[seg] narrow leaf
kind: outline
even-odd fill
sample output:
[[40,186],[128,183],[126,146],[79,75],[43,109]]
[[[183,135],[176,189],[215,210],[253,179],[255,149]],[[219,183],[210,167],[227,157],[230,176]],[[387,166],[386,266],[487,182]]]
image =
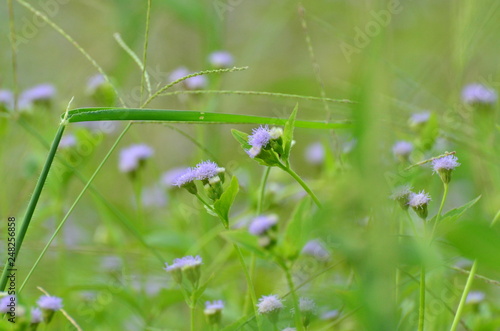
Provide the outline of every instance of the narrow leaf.
[[[74,109],[68,112],[68,122],[74,123],[88,121],[113,121],[117,120],[126,121],[144,121],[167,122],[192,123],[217,124],[256,124],[285,125],[287,119],[278,118],[237,114],[228,114],[192,111],[185,111],[157,109],[111,108],[102,107],[98,108],[82,108]],[[348,128],[352,125],[348,122],[327,123],[312,121],[295,121],[295,127],[322,129]]]
[[227,240],[237,244],[254,253],[262,258],[265,258],[269,255],[262,248],[258,243],[258,237],[253,235],[249,233],[245,230],[237,230],[233,231],[227,231],[220,234]]

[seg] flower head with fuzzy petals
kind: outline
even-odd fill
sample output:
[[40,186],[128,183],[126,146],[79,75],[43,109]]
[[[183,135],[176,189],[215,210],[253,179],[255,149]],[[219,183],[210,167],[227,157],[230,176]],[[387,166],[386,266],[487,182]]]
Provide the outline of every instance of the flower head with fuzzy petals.
[[248,229],[251,234],[259,236],[265,233],[271,228],[277,224],[278,220],[278,219],[277,215],[273,214],[269,215],[262,215],[255,218],[253,220]]
[[209,61],[212,66],[216,68],[228,68],[233,65],[234,61],[233,57],[230,52],[224,51],[215,51],[209,55]]
[[269,130],[268,126],[261,126],[253,130],[252,133],[253,134],[248,137],[248,143],[253,147],[257,147],[262,148],[266,146],[269,142],[272,139],[270,130]]
[[422,207],[423,205],[427,205],[431,200],[431,199],[428,193],[425,193],[422,189],[422,191],[417,194],[418,193],[413,193],[410,197],[410,199],[408,203],[411,207],[416,208]]
[[43,309],[47,310],[56,311],[62,309],[63,305],[62,304],[62,299],[58,297],[45,295],[41,296],[37,302],[38,306]]
[[470,84],[464,87],[462,91],[462,98],[465,103],[470,104],[492,104],[496,102],[498,97],[496,91],[481,84],[476,83]]
[[458,159],[456,156],[452,155],[447,155],[437,159],[434,159],[432,162],[434,172],[438,172],[441,170],[452,170],[458,166],[460,166],[460,163],[458,163]]
[[441,157],[432,161],[433,168],[435,173],[438,173],[440,177],[444,184],[448,184],[451,179],[451,173],[456,167],[460,166],[460,164],[457,157],[453,155],[448,155]]
[[267,296],[263,296],[259,298],[259,302],[257,305],[259,314],[265,314],[280,310],[284,307],[282,302],[280,298],[276,295],[271,295]]
[[225,169],[218,166],[215,162],[209,161],[205,161],[198,164],[197,165],[194,171],[196,176],[196,179],[201,180],[207,180],[218,175],[218,174],[223,172],[226,170]]
[[136,145],[133,145],[121,150],[120,155],[119,168],[121,172],[128,173],[137,170],[140,165],[140,162],[145,160],[149,158],[154,154],[154,150],[150,147],[144,144],[140,144]]
[[413,144],[409,142],[405,141],[399,141],[394,144],[392,151],[393,149],[393,154],[397,157],[404,158],[408,158],[408,157],[411,153],[413,150]]

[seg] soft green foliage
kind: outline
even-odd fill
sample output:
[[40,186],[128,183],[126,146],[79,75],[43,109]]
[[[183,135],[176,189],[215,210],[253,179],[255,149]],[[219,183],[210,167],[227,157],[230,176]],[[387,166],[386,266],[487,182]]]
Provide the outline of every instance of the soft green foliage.
[[[498,100],[468,102],[461,92],[466,85],[477,82],[498,95],[500,76],[498,69],[500,9],[498,0],[466,1],[291,1],[175,0],[52,1],[0,0],[0,35],[5,36],[0,61],[0,145],[2,188],[0,192],[2,264],[15,257],[15,288],[18,298],[16,326],[1,318],[0,330],[24,330],[30,311],[45,290],[63,299],[64,312],[56,312],[51,322],[39,325],[37,330],[260,330],[281,330],[291,326],[303,331],[392,330],[497,331],[500,327],[500,231],[500,133]],[[399,185],[410,185],[413,193],[428,192],[427,220],[420,219],[414,210],[389,198]],[[284,130],[259,157],[250,158],[248,136],[260,125]],[[211,160],[218,166],[195,175],[196,194],[171,184],[179,179],[174,172]],[[285,305],[278,317],[256,312],[259,297],[277,295]],[[461,163],[443,183],[432,162],[446,155],[455,155]],[[164,269],[165,264],[186,256],[203,258],[202,264],[181,267],[182,283]],[[205,315],[205,302],[224,301],[220,323],[210,326]],[[31,87],[44,83],[53,84],[57,94],[33,100],[23,99]],[[211,54],[217,50],[229,51],[234,60],[222,65],[212,63]],[[313,313],[299,311],[300,298],[312,298],[317,305]],[[411,150],[401,158],[392,148],[398,140],[410,143]],[[152,152],[122,155],[132,145],[148,146]],[[2,285],[12,286],[11,271],[3,267]],[[15,252],[6,242],[13,230],[16,239]],[[17,219],[15,231],[5,224],[13,216]],[[415,121],[414,115],[428,112],[430,117]],[[171,74],[181,67],[182,77]]]

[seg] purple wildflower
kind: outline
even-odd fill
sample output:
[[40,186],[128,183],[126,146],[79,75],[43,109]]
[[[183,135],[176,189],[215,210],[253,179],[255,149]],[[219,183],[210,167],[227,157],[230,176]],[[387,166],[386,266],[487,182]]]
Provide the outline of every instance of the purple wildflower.
[[468,295],[466,299],[466,303],[471,304],[475,304],[479,303],[484,300],[486,296],[484,292],[478,291],[471,291]]
[[322,314],[321,315],[321,319],[324,320],[331,320],[336,319],[339,315],[340,314],[338,310],[329,310],[331,311],[327,311]]
[[209,56],[209,61],[212,66],[216,68],[228,68],[232,66],[234,62],[233,56],[229,52],[225,51],[218,51],[211,53]]
[[[188,78],[183,81],[184,85],[187,89],[192,90],[202,89],[206,87],[207,83],[206,77],[199,75],[200,76],[196,76]],[[172,82],[176,81],[182,78],[191,74],[193,74],[185,67],[179,67],[170,74],[169,79]]]
[[403,210],[407,210],[409,206],[408,204],[409,200],[413,193],[412,190],[411,192],[412,188],[410,185],[404,185],[397,187],[393,192],[393,194],[389,197],[392,199],[398,202]]
[[277,224],[278,220],[278,219],[277,215],[273,214],[269,215],[262,215],[255,218],[253,220],[248,229],[251,234],[259,236],[265,233],[271,228]]
[[475,83],[474,84],[470,84],[464,87],[462,91],[462,98],[465,103],[470,104],[494,104],[497,100],[497,94],[495,90],[487,87],[481,84]]
[[430,119],[431,113],[432,112],[426,111],[425,112],[413,113],[409,120],[410,126],[417,126],[426,123]]
[[87,84],[87,92],[90,94],[94,93],[100,86],[106,83],[106,81],[105,77],[101,74],[96,74],[88,79]]
[[196,170],[192,168],[186,168],[182,173],[178,174],[176,178],[173,182],[172,185],[180,187],[193,181],[197,179],[197,177]]
[[221,173],[225,171],[225,169],[221,167],[218,166],[215,162],[209,161],[204,161],[196,165],[195,172],[196,179],[201,180],[207,180],[216,176]]
[[38,324],[42,322],[43,322],[43,318],[42,311],[37,307],[33,307],[31,310],[31,319],[30,323],[33,324]]
[[173,168],[163,173],[162,177],[161,178],[161,183],[166,186],[176,186],[176,181],[177,183],[178,178],[185,174],[186,170],[185,168]]
[[8,111],[13,110],[14,106],[14,97],[13,93],[9,90],[8,90],[2,89],[4,90],[0,90],[0,109],[4,108],[4,109]]
[[448,155],[441,157],[432,161],[433,168],[435,173],[438,173],[440,177],[444,184],[448,184],[451,179],[451,173],[456,167],[460,165],[457,160],[459,159],[453,155]]
[[17,300],[15,296],[11,295],[8,295],[0,299],[0,313],[8,313],[13,306],[15,310]]
[[148,146],[143,144],[137,145],[132,145],[127,148],[121,150],[120,155],[119,169],[122,172],[128,173],[137,170],[140,165],[140,162],[145,160],[151,157],[154,153],[153,149]]
[[399,141],[394,144],[394,145],[392,149],[393,153],[395,156],[400,158],[407,159],[413,150],[413,146],[412,143],[405,141]]
[[452,155],[447,155],[440,158],[434,159],[432,162],[433,168],[436,173],[442,170],[452,170],[458,166],[460,166],[460,163],[457,163],[458,159],[456,156]]
[[277,310],[281,310],[284,307],[282,302],[280,298],[276,295],[270,295],[266,296],[262,296],[260,299],[259,297],[259,302],[257,305],[259,314],[265,314],[273,312]]
[[307,148],[305,153],[306,159],[308,162],[314,165],[319,165],[323,163],[324,162],[325,154],[325,150],[323,144],[320,142],[317,142],[310,144]]
[[328,261],[330,258],[330,254],[323,244],[318,240],[314,239],[307,242],[304,246],[302,250],[302,254],[309,255],[321,261]]
[[212,302],[209,301],[205,302],[205,307],[204,314],[207,315],[212,315],[222,311],[224,308],[224,302],[221,300],[216,300]]
[[64,135],[61,139],[59,144],[59,148],[62,149],[66,149],[74,146],[77,144],[77,140],[75,136],[71,134],[69,135]]
[[172,82],[176,81],[190,74],[188,69],[186,67],[182,66],[180,67],[179,67],[173,71],[171,73],[169,77],[169,81]]
[[27,109],[31,107],[33,103],[40,101],[47,101],[53,98],[56,94],[56,90],[54,86],[50,84],[40,84],[24,91],[20,96],[19,103],[19,109]]
[[301,312],[312,312],[315,310],[316,306],[315,302],[311,299],[302,297],[302,298],[299,299],[299,308]]
[[431,199],[428,193],[426,193],[422,190],[421,192],[412,194],[408,203],[411,207],[416,208],[422,207],[423,205],[427,205]]
[[411,206],[418,216],[425,220],[426,219],[428,215],[428,211],[427,206],[429,202],[431,199],[429,195],[423,191],[419,192],[421,193],[412,193],[410,196],[409,200],[408,205]]
[[248,143],[252,146],[265,147],[271,139],[271,136],[270,131],[267,125],[265,126],[261,126],[255,129],[253,129],[252,133],[253,134],[248,137]]
[[62,309],[63,305],[62,304],[62,299],[58,297],[46,295],[42,296],[41,296],[37,302],[38,306],[43,309],[46,310],[56,311]]
[[199,256],[194,257],[192,256],[185,256],[187,257],[177,258],[179,259],[174,259],[173,264],[169,266],[166,262],[166,268],[163,269],[167,271],[168,272],[175,270],[190,268],[198,266],[202,264],[202,258]]

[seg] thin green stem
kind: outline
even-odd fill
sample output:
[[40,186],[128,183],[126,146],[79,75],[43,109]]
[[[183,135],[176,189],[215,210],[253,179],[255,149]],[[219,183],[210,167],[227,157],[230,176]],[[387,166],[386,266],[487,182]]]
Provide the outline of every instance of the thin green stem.
[[271,170],[271,167],[267,167],[265,170],[260,183],[259,189],[259,193],[257,203],[257,207],[256,212],[257,216],[261,214],[262,213],[264,196],[265,196],[265,190],[268,177]]
[[[14,260],[16,260],[24,239],[26,233],[44,186],[46,180],[51,166],[57,151],[57,149],[65,128],[65,123],[61,123],[51,146],[48,156],[37,183],[22,223],[16,238],[16,246],[14,256]],[[10,262],[7,259],[1,276],[0,287],[0,291],[4,290],[7,283],[7,278],[10,272],[8,267]]]
[[354,101],[345,99],[335,99],[318,97],[289,94],[271,92],[259,91],[242,91],[220,90],[185,90],[181,91],[178,91],[161,93],[161,96],[169,96],[185,94],[212,94],[235,95],[246,95],[259,96],[278,97],[291,99],[295,99],[315,101],[323,101],[335,103],[355,103]]
[[431,241],[433,240],[437,226],[440,220],[443,208],[448,194],[448,190],[449,184],[445,183],[444,184],[444,191],[439,210],[436,216],[433,227],[430,240]]
[[[401,277],[401,271],[399,267],[397,266],[396,266],[395,285],[395,295],[396,303],[398,302],[399,298],[399,289]],[[399,223],[398,234],[398,243],[401,244],[401,238],[404,232],[403,223],[400,219]]]
[[33,265],[19,289],[18,293],[20,293],[24,287],[39,263],[43,257],[53,241],[65,223],[76,206],[99,172],[111,155],[112,153],[119,143],[130,127],[132,123],[129,123],[122,132],[106,155],[92,175],[78,196],[75,200],[62,220],[43,249],[39,256]]
[[316,196],[308,186],[300,177],[299,175],[295,173],[292,169],[281,164],[280,168],[292,176],[302,187],[309,195],[313,200],[318,207],[322,206],[319,200]]
[[450,331],[454,331],[457,330],[458,325],[460,322],[461,316],[463,312],[463,310],[465,306],[466,299],[468,295],[472,285],[477,268],[477,260],[475,260],[472,266],[465,286],[456,312],[454,318]]
[[205,206],[212,211],[214,211],[213,207],[207,202],[203,198],[199,193],[196,193],[195,195],[200,202]]
[[192,297],[190,308],[190,329],[191,331],[195,331],[195,304],[193,299]]
[[418,331],[423,331],[424,329],[425,313],[425,294],[426,290],[425,279],[426,277],[425,266],[422,266],[421,270],[420,279],[420,295],[419,310]]
[[149,38],[150,23],[151,7],[151,0],[148,0],[147,5],[146,23],[145,36],[143,51],[143,56],[142,65],[143,65],[141,77],[140,103],[141,102],[142,104],[142,100],[144,91],[144,82],[146,79],[146,71],[147,57],[147,53]]
[[257,307],[257,299],[255,290],[251,276],[246,266],[241,250],[237,244],[233,242],[233,246],[236,251],[239,260],[243,270],[247,283],[248,290],[249,290],[252,301],[253,310],[257,321],[258,330],[260,331],[261,329],[261,318],[258,312]]
[[302,319],[299,305],[299,301],[296,292],[293,280],[292,275],[288,267],[283,267],[286,277],[290,292],[292,297],[294,310],[294,314],[295,326],[298,331],[300,331],[304,330],[302,322]]

